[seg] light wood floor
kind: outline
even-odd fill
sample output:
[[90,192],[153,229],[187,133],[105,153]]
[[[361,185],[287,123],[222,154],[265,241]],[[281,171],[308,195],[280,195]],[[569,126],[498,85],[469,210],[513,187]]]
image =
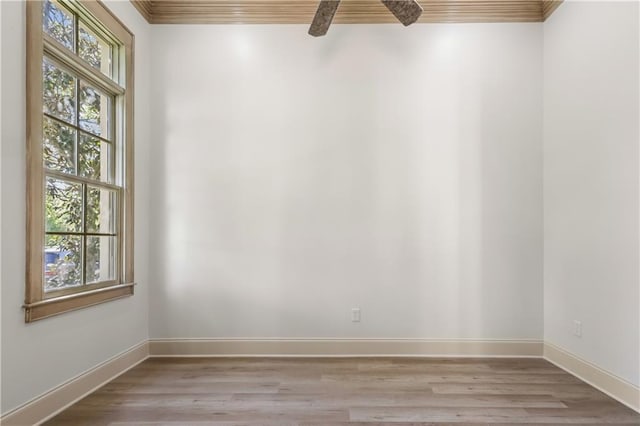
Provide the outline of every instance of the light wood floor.
[[640,425],[640,415],[542,359],[443,359],[375,358],[326,359],[254,358],[154,358],[144,362],[50,420],[47,425],[270,425],[438,424],[628,424]]

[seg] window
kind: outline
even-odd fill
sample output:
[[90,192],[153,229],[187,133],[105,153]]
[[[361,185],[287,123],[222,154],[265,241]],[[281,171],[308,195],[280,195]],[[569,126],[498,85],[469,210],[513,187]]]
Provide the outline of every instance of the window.
[[29,322],[133,294],[133,35],[98,1],[46,0],[27,2],[27,262],[25,320]]

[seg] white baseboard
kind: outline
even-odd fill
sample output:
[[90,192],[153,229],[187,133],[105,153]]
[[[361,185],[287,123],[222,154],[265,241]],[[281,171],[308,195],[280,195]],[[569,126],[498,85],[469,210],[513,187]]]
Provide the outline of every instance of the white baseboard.
[[149,344],[149,356],[174,356],[178,357],[191,356],[297,356],[343,357],[364,356],[410,356],[423,357],[427,356],[460,357],[542,357],[543,343],[539,340],[462,340],[458,339],[444,340],[418,339],[150,339]]
[[544,346],[544,358],[552,363],[627,406],[637,412],[640,412],[640,388],[613,374],[601,368],[594,364],[582,359],[559,347],[545,341]]
[[15,426],[36,425],[46,421],[71,405],[141,362],[148,358],[148,341],[144,341],[124,352],[71,379],[40,396],[5,414],[0,420],[0,424],[4,426]]

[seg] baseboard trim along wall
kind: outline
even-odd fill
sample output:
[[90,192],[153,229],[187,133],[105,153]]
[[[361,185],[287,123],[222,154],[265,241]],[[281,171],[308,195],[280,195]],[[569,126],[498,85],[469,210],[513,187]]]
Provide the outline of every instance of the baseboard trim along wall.
[[5,414],[0,420],[0,424],[4,426],[14,426],[37,425],[51,418],[71,405],[141,362],[148,358],[148,342],[144,341],[56,387],[40,396]]
[[544,346],[544,358],[555,365],[573,375],[632,409],[640,413],[640,388],[613,374],[559,347],[545,341]]
[[214,356],[295,356],[299,357],[328,356],[342,357],[357,356],[414,356],[418,357],[431,356],[462,357],[542,357],[543,343],[539,340],[452,340],[408,339],[150,339],[149,344],[149,356]]

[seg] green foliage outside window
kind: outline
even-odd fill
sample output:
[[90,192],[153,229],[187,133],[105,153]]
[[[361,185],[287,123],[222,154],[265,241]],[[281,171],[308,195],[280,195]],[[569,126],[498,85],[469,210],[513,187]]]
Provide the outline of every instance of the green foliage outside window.
[[[117,191],[98,186],[103,182],[112,183],[113,151],[110,128],[113,111],[113,99],[80,79],[52,60],[45,57],[43,63],[43,154],[45,170],[62,174],[47,177],[45,191],[45,290],[50,290],[115,279]],[[50,0],[46,0],[43,9],[43,30],[59,43],[105,74],[110,75],[112,47],[62,5]],[[97,185],[65,179],[65,175],[91,179]],[[75,33],[78,37],[76,46]]]

